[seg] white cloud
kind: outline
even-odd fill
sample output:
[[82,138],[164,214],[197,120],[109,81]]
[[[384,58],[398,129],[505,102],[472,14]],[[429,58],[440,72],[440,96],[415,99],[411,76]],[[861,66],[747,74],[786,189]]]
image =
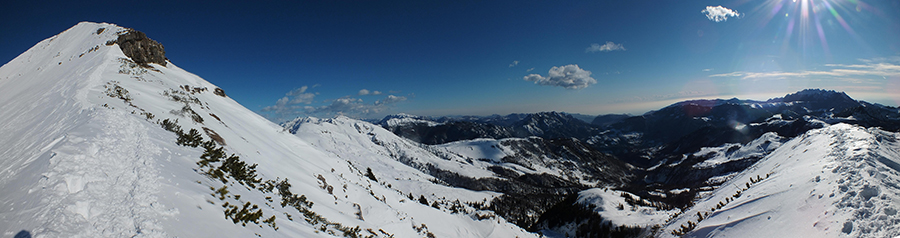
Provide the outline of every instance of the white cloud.
[[268,106],[262,109],[264,111],[276,111],[292,110],[300,107],[295,106],[299,104],[311,104],[314,100],[316,93],[307,93],[308,86],[304,86],[292,90],[285,94],[285,96],[276,101],[276,105]]
[[708,72],[714,70],[710,68],[705,69],[701,70],[704,72]]
[[701,91],[694,90],[690,91],[686,90],[674,93],[666,94],[661,94],[645,96],[635,96],[628,98],[617,99],[609,102],[612,103],[621,103],[644,102],[650,102],[667,100],[676,99],[680,99],[696,97],[714,95],[709,93]]
[[371,91],[366,89],[362,89],[358,91],[357,95],[361,96],[368,95],[380,95],[383,93],[380,91],[376,91],[378,90]]
[[[329,100],[312,100],[319,95],[319,93],[307,92],[308,89],[314,88],[319,85],[315,85],[311,87],[305,86],[290,91],[283,97],[277,100],[275,105],[267,106],[261,109],[261,114],[273,121],[286,121],[301,116],[309,116],[328,117],[338,115],[343,115],[358,118],[363,118],[371,116],[380,116],[379,114],[388,112],[393,109],[395,104],[409,100],[404,96],[389,95],[374,102],[366,103],[362,98],[354,96],[345,96],[340,98]],[[379,91],[365,89],[361,89],[357,94],[363,96],[383,95],[383,92]],[[414,97],[413,93],[408,95]]]
[[622,44],[617,44],[610,41],[607,41],[605,44],[601,45],[596,43],[592,44],[591,45],[590,47],[586,48],[585,52],[602,52],[620,50],[624,51],[626,50]]
[[404,101],[408,100],[407,99],[406,97],[402,96],[388,95],[387,97],[381,100],[375,102],[374,104],[379,106],[382,105],[388,105]]
[[519,63],[519,61],[515,60],[517,61],[514,61],[510,64],[509,65],[510,68],[517,66]]
[[534,70],[535,68],[532,67],[532,68],[527,69],[526,72],[530,72]]
[[730,9],[720,6],[708,6],[700,13],[704,13],[708,19],[716,22],[726,21],[730,17],[740,17],[741,14],[734,10]]
[[332,100],[330,104],[322,106],[316,107],[306,107],[305,109],[308,114],[324,114],[331,115],[335,114],[354,113],[358,112],[359,113],[365,114],[369,113],[369,108],[368,110],[367,105],[363,104],[363,100],[358,98],[346,97],[336,99]]
[[[275,105],[265,106],[261,111],[277,116],[276,120],[285,120],[297,115],[297,112],[307,107],[314,102],[314,98],[316,97],[317,93],[306,92],[311,87],[305,86],[290,91],[281,98],[276,101]],[[312,86],[316,87],[317,85]]]
[[708,77],[739,77],[743,79],[786,78],[793,78],[813,76],[821,77],[850,78],[860,76],[900,77],[900,65],[889,63],[869,63],[870,61],[862,61],[868,63],[864,64],[827,64],[824,66],[832,69],[824,70],[808,70],[793,72],[784,72],[780,71],[766,72],[752,72],[740,71],[728,73],[711,75]]
[[593,74],[589,71],[579,68],[578,65],[572,64],[569,65],[552,67],[549,71],[547,78],[538,74],[531,74],[522,78],[527,81],[532,81],[536,84],[563,87],[567,89],[580,89],[585,88],[592,84],[597,84],[596,80],[589,75]]
[[388,95],[388,96],[371,104],[364,103],[363,99],[350,97],[348,96],[332,100],[330,104],[317,107],[305,107],[304,110],[307,115],[322,115],[326,116],[343,115],[353,117],[361,117],[384,112],[390,109],[393,104],[407,100],[407,98],[403,96]]

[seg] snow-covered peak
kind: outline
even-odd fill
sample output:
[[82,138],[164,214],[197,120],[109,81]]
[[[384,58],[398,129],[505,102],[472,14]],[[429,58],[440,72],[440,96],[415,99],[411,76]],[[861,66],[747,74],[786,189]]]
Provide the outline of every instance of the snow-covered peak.
[[[838,98],[846,100],[853,100],[845,93],[832,90],[816,89],[804,89],[806,90],[799,91],[795,93],[789,94],[781,98],[780,97],[781,101],[789,102],[798,101],[812,101],[825,100],[829,99]],[[777,98],[771,100],[778,100]]]
[[[130,29],[104,23],[81,23],[36,45],[0,68],[0,154],[0,234],[7,236],[24,232],[35,237],[248,237],[393,236],[486,237],[491,235],[529,237],[535,235],[497,217],[469,208],[469,213],[450,213],[454,200],[438,200],[429,189],[407,190],[444,204],[422,204],[394,187],[421,187],[433,182],[426,180],[394,182],[389,174],[413,169],[368,166],[319,148],[249,110],[226,96],[223,90],[169,62],[165,65],[137,60],[125,53],[117,40]],[[305,118],[297,121],[318,122],[328,120],[378,129],[373,125],[343,117],[328,119]],[[454,190],[479,201],[493,194]],[[367,175],[367,168],[380,168],[371,176]],[[136,52],[160,56],[153,52]]]
[[395,114],[389,115],[385,117],[377,123],[383,127],[388,128],[393,128],[407,126],[413,126],[422,125],[426,126],[431,127],[443,124],[435,121],[429,117],[413,115],[404,113]]

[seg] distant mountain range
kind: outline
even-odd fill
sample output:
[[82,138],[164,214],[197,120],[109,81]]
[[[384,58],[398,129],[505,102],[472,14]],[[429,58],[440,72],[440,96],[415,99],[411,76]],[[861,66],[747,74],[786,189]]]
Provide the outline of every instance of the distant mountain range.
[[[408,115],[395,115],[384,118],[377,124],[398,135],[425,144],[440,144],[484,138],[507,140],[511,138],[538,138],[555,141],[564,140],[582,145],[578,150],[596,154],[608,154],[623,162],[635,166],[623,171],[629,178],[620,189],[645,198],[677,207],[690,207],[701,193],[720,186],[725,180],[720,179],[742,172],[764,158],[781,144],[809,131],[835,124],[847,124],[890,131],[900,131],[900,112],[898,108],[854,100],[844,93],[829,90],[810,89],[765,101],[730,99],[684,101],[637,116],[611,114],[597,116],[590,125],[565,113],[551,112],[482,117],[460,117],[435,119]],[[679,193],[669,192],[674,189]]]

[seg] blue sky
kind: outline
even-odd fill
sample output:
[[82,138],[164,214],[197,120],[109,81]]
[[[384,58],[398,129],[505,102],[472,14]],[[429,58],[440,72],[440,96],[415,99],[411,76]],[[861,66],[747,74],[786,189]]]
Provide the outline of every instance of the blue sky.
[[304,1],[296,3],[242,1],[209,3],[145,1],[128,5],[118,2],[33,1],[4,3],[0,16],[0,61],[8,61],[38,42],[83,21],[108,22],[139,30],[165,45],[168,58],[176,65],[222,87],[230,96],[247,107],[277,121],[305,115],[326,116],[341,114],[362,118],[377,118],[399,112],[422,115],[481,115],[547,111],[561,111],[586,114],[626,113],[639,114],[681,100],[697,98],[742,98],[762,100],[807,88],[822,88],[844,91],[854,98],[895,106],[900,104],[900,3],[892,0],[872,1],[820,0],[758,1],[543,1]]

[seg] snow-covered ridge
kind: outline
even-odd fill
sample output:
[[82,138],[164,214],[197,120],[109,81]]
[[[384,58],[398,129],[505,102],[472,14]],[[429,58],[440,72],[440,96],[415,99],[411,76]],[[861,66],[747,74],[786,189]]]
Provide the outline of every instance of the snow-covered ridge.
[[[153,63],[141,65],[128,58],[113,42],[126,28],[113,25],[84,22],[39,43],[0,69],[0,138],[0,218],[0,232],[5,236],[28,234],[39,237],[311,237],[349,234],[404,237],[435,235],[440,237],[535,236],[499,218],[462,206],[463,212],[451,213],[452,202],[425,205],[408,197],[414,194],[400,192],[396,187],[427,197],[428,201],[444,201],[433,195],[442,193],[424,186],[431,181],[390,182],[388,175],[405,169],[367,166],[320,149],[245,108],[223,94],[215,85],[168,62],[165,66]],[[274,192],[265,193],[230,179],[224,182],[199,173],[198,162],[205,149],[176,145],[176,135],[159,126],[165,118],[187,132],[192,129],[199,131],[199,137],[249,165],[256,164],[255,174],[265,181],[290,181],[290,191],[312,202],[309,210],[302,211],[280,205],[283,198]],[[260,220],[274,217],[274,224],[252,223],[242,226],[239,221],[227,218],[261,212]],[[450,189],[471,195],[472,200],[483,199],[491,194]],[[257,206],[237,212],[244,203]],[[372,177],[365,175],[369,167],[375,169]],[[232,214],[225,210],[231,206],[238,205]]]
[[686,232],[686,237],[707,237],[711,236],[738,237],[892,237],[900,235],[900,217],[896,214],[900,205],[896,201],[900,195],[896,186],[900,181],[900,134],[844,124],[838,124],[808,132],[785,143],[758,163],[729,180],[713,193],[701,199],[690,209],[664,227],[663,236],[671,236],[673,231],[682,231],[684,227],[693,227]]
[[707,169],[715,167],[719,165],[733,161],[750,157],[763,157],[780,146],[785,139],[772,131],[761,136],[755,140],[745,145],[735,144],[731,143],[718,147],[706,147],[695,153],[694,156],[699,157],[704,156],[709,158],[700,163],[693,165],[694,168],[701,169]]

